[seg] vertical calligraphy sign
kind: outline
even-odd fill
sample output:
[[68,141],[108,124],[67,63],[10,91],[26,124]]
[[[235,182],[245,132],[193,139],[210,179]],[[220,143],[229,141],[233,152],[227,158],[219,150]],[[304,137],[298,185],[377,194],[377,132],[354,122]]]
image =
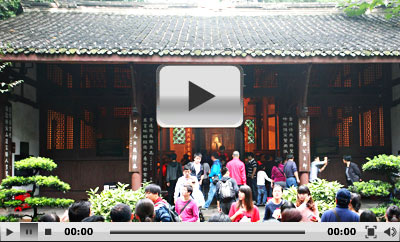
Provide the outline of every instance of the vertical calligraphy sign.
[[298,131],[299,139],[299,171],[302,172],[309,172],[310,170],[310,119],[311,118],[308,117],[304,118],[299,118],[298,124],[299,126],[299,133]]
[[289,154],[293,154],[293,156],[296,152],[296,148],[295,150],[296,144],[296,131],[295,118],[292,116],[288,115],[284,115],[280,117],[280,124],[281,144],[282,154],[284,157]]
[[142,151],[141,142],[142,134],[141,136],[142,131],[142,127],[141,123],[142,121],[140,115],[136,112],[132,112],[132,113],[130,117],[129,134],[130,132],[129,141],[129,172],[138,173],[140,173],[142,169]]
[[142,147],[143,155],[142,172],[143,182],[148,182],[153,181],[153,179],[155,168],[154,170],[155,165],[154,164],[156,159],[157,143],[157,125],[155,116],[149,115],[144,115],[142,123]]

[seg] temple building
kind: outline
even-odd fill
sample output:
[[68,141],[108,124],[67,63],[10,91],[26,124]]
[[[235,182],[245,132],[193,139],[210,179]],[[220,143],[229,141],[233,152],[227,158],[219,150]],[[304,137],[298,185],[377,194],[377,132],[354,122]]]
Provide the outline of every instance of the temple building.
[[[12,162],[31,155],[52,158],[59,166],[53,173],[72,186],[67,196],[76,199],[86,198],[86,190],[117,182],[129,183],[134,190],[144,182],[153,181],[165,187],[165,164],[168,154],[176,153],[179,162],[186,153],[192,159],[193,153],[217,151],[223,145],[229,157],[234,150],[277,156],[294,153],[301,174],[307,174],[312,156],[329,156],[330,163],[320,177],[330,180],[337,180],[345,184],[345,167],[341,158],[346,154],[352,155],[354,162],[361,164],[369,157],[380,154],[398,154],[400,150],[400,32],[399,19],[387,20],[378,13],[354,18],[348,17],[339,10],[319,4],[279,9],[267,8],[231,8],[217,11],[203,8],[163,6],[137,3],[122,8],[79,6],[68,8],[64,6],[25,7],[23,14],[0,22],[0,46],[4,53],[0,60],[13,62],[13,66],[0,73],[1,80],[25,80],[12,93],[0,95],[0,179],[15,174]],[[156,75],[158,66],[175,64],[239,65],[244,71],[243,96],[243,124],[236,128],[164,128],[157,125]],[[42,196],[65,196],[58,193],[41,189]],[[365,173],[366,178],[373,176]]]

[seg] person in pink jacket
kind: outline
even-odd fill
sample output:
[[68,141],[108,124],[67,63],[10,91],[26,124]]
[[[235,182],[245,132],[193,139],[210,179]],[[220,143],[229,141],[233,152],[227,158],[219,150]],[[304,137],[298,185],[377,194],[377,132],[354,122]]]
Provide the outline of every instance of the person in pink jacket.
[[228,168],[231,178],[235,179],[239,187],[246,184],[246,175],[245,166],[243,162],[239,159],[240,154],[238,151],[234,151],[232,156],[233,158],[232,160],[227,163],[226,167]]

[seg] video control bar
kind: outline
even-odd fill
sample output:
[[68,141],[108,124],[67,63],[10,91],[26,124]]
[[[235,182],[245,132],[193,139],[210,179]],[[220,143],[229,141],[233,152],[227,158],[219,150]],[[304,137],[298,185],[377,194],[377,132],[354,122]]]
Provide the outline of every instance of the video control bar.
[[187,241],[190,234],[190,241],[263,241],[267,240],[292,241],[342,241],[346,240],[355,241],[400,241],[400,226],[396,223],[277,223],[268,222],[264,223],[0,223],[1,234],[0,241],[7,241],[126,241],[136,240],[155,241]]

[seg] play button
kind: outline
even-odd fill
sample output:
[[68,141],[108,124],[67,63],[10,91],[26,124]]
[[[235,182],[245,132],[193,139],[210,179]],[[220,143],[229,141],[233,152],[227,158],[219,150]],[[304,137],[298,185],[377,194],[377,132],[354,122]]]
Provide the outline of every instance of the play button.
[[195,84],[189,81],[189,111],[197,107],[211,99],[215,97],[215,95],[214,95]]
[[6,229],[6,236],[8,236],[12,234],[14,232],[12,230],[8,229]]
[[241,125],[243,121],[243,102],[242,98],[243,74],[242,70],[239,66],[225,65],[165,65],[159,67],[157,71],[157,122],[162,127],[237,127]]

